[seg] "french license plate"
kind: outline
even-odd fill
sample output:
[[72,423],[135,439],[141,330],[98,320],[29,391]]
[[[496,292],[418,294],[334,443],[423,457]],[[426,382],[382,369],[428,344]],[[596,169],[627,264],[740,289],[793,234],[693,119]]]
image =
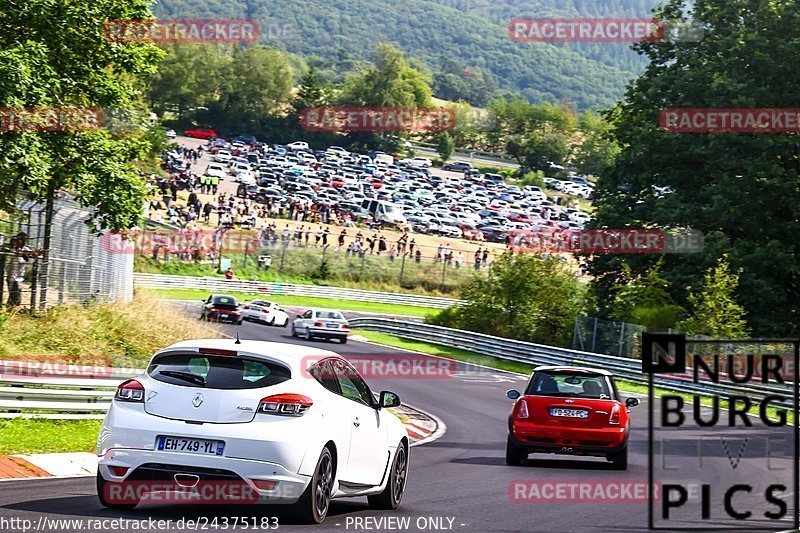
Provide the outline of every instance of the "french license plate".
[[327,322],[326,327],[330,329],[334,329],[338,328],[338,324],[334,323],[328,323]]
[[588,418],[588,411],[584,410],[573,409],[557,408],[550,408],[550,415],[556,417],[583,418]]
[[229,315],[227,314],[221,314],[220,317],[223,318],[228,318]]
[[159,436],[157,439],[157,451],[165,451],[196,454],[199,455],[222,456],[224,448],[224,442],[200,439],[185,438],[165,436]]

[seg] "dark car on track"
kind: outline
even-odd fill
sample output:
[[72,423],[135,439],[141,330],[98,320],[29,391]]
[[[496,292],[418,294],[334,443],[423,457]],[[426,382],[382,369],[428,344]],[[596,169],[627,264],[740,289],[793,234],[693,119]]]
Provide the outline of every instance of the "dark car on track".
[[200,316],[200,320],[224,322],[229,322],[237,324],[242,324],[242,312],[238,303],[235,297],[229,295],[219,294],[214,294],[204,301]]

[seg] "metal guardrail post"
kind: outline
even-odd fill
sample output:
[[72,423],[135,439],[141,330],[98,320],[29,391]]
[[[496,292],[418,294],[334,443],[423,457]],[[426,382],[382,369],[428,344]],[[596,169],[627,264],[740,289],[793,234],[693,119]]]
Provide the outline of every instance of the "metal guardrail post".
[[39,263],[38,258],[34,259],[31,280],[31,292],[30,307],[32,312],[35,311],[36,307],[37,285],[39,273]]

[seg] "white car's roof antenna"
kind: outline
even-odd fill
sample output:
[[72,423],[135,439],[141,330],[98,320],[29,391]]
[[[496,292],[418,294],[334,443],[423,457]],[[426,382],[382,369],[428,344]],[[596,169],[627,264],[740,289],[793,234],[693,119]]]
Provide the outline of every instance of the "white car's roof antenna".
[[236,339],[235,344],[241,344],[239,336],[239,332],[237,330],[236,335]]

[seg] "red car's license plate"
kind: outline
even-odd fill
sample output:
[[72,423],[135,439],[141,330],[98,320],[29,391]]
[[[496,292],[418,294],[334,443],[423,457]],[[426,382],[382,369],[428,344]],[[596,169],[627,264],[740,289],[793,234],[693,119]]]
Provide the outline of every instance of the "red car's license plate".
[[550,415],[556,417],[584,418],[588,418],[588,411],[584,410],[575,409],[555,408],[550,408]]

